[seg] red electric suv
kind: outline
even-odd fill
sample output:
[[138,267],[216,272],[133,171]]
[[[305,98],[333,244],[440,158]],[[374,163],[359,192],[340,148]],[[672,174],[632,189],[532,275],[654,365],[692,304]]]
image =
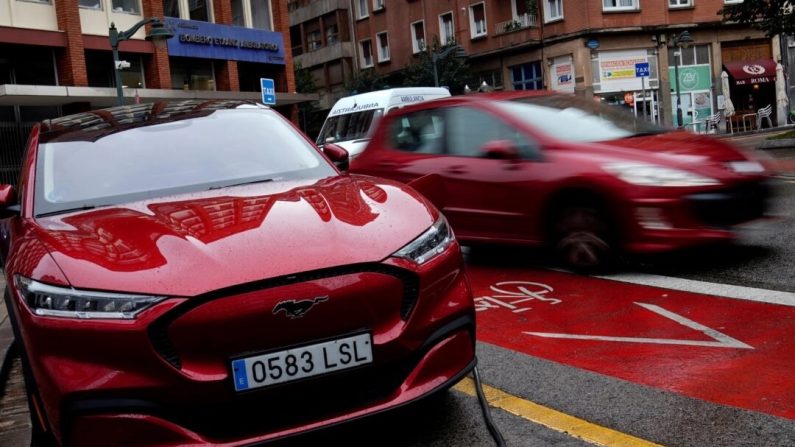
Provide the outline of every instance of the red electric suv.
[[734,239],[733,225],[763,216],[768,198],[770,172],[754,157],[710,136],[670,130],[637,119],[625,111],[571,95],[518,92],[497,97],[461,96],[408,106],[384,116],[366,149],[351,164],[352,172],[381,176],[405,182],[422,180],[424,192],[448,218],[459,239],[465,243],[494,242],[545,245],[555,248],[564,262],[575,269],[592,269],[606,265],[616,252],[650,253]]
[[30,137],[18,187],[0,186],[0,203],[5,214],[0,231],[6,285],[5,298],[21,351],[36,444],[100,446],[145,445],[243,445],[288,436],[389,409],[450,386],[474,367],[474,308],[459,249],[445,219],[431,203],[406,186],[394,181],[340,174],[330,160],[346,163],[345,151],[331,145],[322,153],[276,111],[252,104],[192,101],[124,106],[48,120],[34,127]]

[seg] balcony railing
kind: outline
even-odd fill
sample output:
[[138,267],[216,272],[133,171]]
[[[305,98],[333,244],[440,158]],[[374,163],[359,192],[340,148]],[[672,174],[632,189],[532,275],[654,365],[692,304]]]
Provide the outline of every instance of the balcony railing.
[[508,33],[527,28],[538,26],[537,17],[535,14],[523,14],[512,20],[496,23],[494,33],[496,35]]

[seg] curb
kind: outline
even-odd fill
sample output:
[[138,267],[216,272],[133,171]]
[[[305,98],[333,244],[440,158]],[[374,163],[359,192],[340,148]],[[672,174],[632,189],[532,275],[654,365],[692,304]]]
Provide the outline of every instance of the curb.
[[0,395],[3,395],[5,391],[5,386],[8,376],[14,349],[14,338],[11,325],[9,320],[7,317],[0,325]]
[[779,139],[777,140],[766,140],[762,141],[758,148],[763,150],[778,149],[790,149],[795,148],[795,139]]

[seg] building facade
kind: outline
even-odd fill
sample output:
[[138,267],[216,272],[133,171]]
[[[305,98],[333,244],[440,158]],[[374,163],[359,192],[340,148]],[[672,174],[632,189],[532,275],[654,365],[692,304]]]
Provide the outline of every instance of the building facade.
[[14,180],[22,146],[30,126],[39,120],[116,104],[117,96],[109,29],[113,25],[120,31],[131,30],[143,20],[152,17],[161,19],[174,35],[161,50],[145,39],[148,27],[139,29],[130,39],[119,43],[120,59],[126,62],[120,72],[125,102],[190,99],[242,99],[261,100],[260,78],[273,78],[276,89],[276,109],[290,118],[295,118],[295,103],[314,98],[296,94],[288,27],[287,3],[283,0],[0,0],[0,176],[3,183]]
[[[674,124],[678,88],[685,126],[721,110],[729,97],[739,115],[776,102],[775,68],[782,55],[778,38],[765,38],[764,33],[742,26],[724,23],[718,13],[722,7],[742,0],[352,0],[295,0],[291,20],[293,44],[300,47],[303,66],[318,70],[315,78],[326,91],[327,107],[345,93],[342,86],[346,75],[369,69],[399,82],[399,74],[419,52],[433,48],[433,43],[456,42],[465,48],[469,64],[478,77],[477,82],[498,90],[549,89],[594,97],[604,102],[627,108],[651,121]],[[683,31],[688,31],[693,41],[685,49],[673,44]],[[648,76],[637,76],[635,64],[648,64]],[[729,77],[729,91],[722,91],[721,75],[725,70]],[[334,46],[328,43],[329,23],[333,23]],[[347,19],[350,23],[350,38],[341,28]],[[309,11],[313,13],[297,15],[295,11]],[[345,68],[331,68],[328,64],[338,64]]]

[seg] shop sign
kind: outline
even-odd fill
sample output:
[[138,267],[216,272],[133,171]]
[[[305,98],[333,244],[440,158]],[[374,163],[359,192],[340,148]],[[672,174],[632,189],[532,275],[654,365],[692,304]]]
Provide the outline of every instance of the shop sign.
[[553,63],[551,72],[552,90],[568,92],[574,92],[575,85],[574,76],[574,68],[571,56],[565,56],[563,57],[555,58]]
[[172,30],[174,37],[168,40],[168,52],[170,56],[175,56],[230,60],[276,64],[285,65],[284,48],[282,33],[264,30],[217,24],[201,21],[185,20],[166,17],[165,22]]
[[[601,88],[600,92],[609,92],[632,91],[641,90],[643,86],[640,77],[636,77],[636,64],[645,64],[649,62],[647,52],[644,48],[643,50],[608,51],[600,52],[599,57],[599,71]],[[652,78],[656,79],[656,75],[649,79],[649,82]]]
[[[711,76],[711,70],[709,65],[700,65],[698,66],[691,66],[679,67],[679,86],[680,92],[698,91],[710,89],[712,85]],[[676,79],[676,76],[674,67],[669,67],[669,78],[673,80]],[[672,81],[671,86],[672,91],[676,91],[676,85]]]
[[775,82],[775,74],[771,77],[764,67],[758,64],[747,64],[742,67],[743,72],[754,77],[746,79],[737,79],[735,83],[737,85],[757,84]]

